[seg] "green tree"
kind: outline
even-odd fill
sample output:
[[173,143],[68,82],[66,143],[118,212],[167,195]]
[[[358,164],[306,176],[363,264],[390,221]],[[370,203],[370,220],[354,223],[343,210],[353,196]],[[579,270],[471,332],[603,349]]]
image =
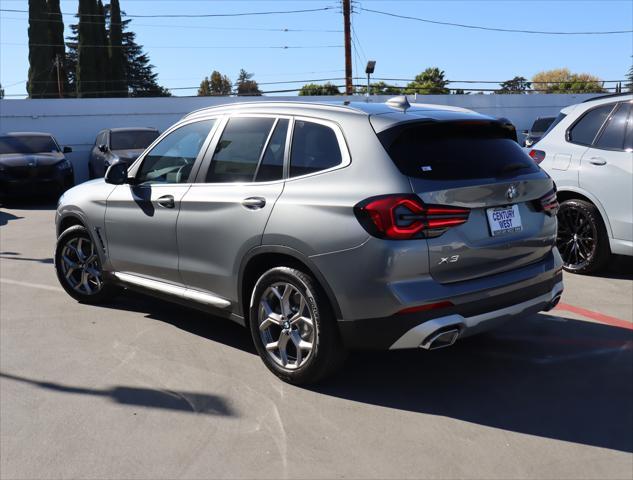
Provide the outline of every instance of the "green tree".
[[525,77],[519,76],[515,76],[515,77],[500,84],[500,89],[494,93],[501,94],[526,94],[530,88],[531,83],[527,81]]
[[98,60],[95,54],[99,42],[97,25],[100,23],[94,20],[98,17],[98,11],[97,3],[93,0],[79,0],[78,14],[79,18],[78,35],[77,60],[76,76],[75,78],[78,97],[96,97],[95,91],[99,89],[98,83],[100,82]]
[[334,95],[340,95],[341,93],[337,86],[329,82],[322,85],[313,83],[305,84],[300,90],[298,94],[300,96],[311,96]]
[[108,51],[109,69],[110,73],[108,87],[111,97],[126,97],[128,94],[128,88],[126,74],[126,61],[123,49],[123,38],[121,14],[119,0],[112,0],[109,6],[109,22]]
[[256,81],[252,80],[253,74],[245,71],[247,70],[241,69],[236,82],[236,95],[241,96],[260,96],[263,94],[259,89],[258,85]]
[[[64,35],[64,26],[63,19],[60,8],[60,0],[48,0],[48,18],[49,16],[48,28],[49,44],[52,45],[51,50],[52,62],[59,62],[59,72],[62,96],[65,96],[69,88],[65,66],[66,62],[65,56]],[[50,76],[49,83],[49,89],[55,92],[56,97],[58,93],[57,76],[57,70],[56,67]]]
[[[378,82],[372,83],[370,85],[370,95],[399,95],[402,91],[404,88],[386,84],[383,80]],[[367,91],[367,86],[362,86],[357,89],[358,94],[366,95]]]
[[198,90],[197,96],[229,96],[232,92],[232,83],[228,76],[222,75],[219,71],[215,70],[211,73],[211,77],[205,77],[202,81]]
[[29,65],[28,78],[26,87],[30,98],[46,98],[49,87],[49,81],[54,68],[52,50],[50,44],[47,25],[48,15],[48,10],[46,0],[29,0],[29,25],[28,29],[29,47]]
[[532,77],[532,88],[541,93],[605,93],[603,83],[598,77],[585,73],[572,73],[568,68],[562,68],[540,72],[536,74]]
[[431,67],[417,75],[414,80],[407,85],[404,94],[449,94],[450,90],[446,87],[449,82],[444,78],[445,72],[436,67]]

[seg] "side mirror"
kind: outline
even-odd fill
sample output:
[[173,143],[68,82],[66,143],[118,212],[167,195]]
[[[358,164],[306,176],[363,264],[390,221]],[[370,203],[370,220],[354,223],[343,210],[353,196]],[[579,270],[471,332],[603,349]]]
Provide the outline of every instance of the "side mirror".
[[128,168],[127,164],[120,162],[116,162],[111,165],[108,168],[105,175],[105,182],[110,184],[117,185],[128,183]]
[[524,135],[528,135],[529,133],[529,131],[527,130],[523,130],[520,132]]
[[104,153],[108,151],[108,149],[107,145],[103,144],[100,144],[98,147],[99,151],[103,152]]
[[68,153],[72,153],[73,149],[69,146],[64,146],[63,148],[63,152],[64,154]]

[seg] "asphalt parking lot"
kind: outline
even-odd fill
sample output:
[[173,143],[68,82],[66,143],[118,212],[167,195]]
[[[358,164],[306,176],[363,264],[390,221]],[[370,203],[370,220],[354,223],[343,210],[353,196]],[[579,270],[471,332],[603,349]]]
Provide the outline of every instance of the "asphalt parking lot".
[[78,304],[59,288],[53,268],[53,206],[30,204],[0,209],[0,477],[5,478],[395,478],[631,478],[633,473],[633,271],[629,258],[616,258],[608,272],[598,277],[565,276],[566,288],[560,309],[507,325],[491,333],[458,342],[454,347],[431,352],[359,353],[352,355],[339,376],[311,390],[285,385],[268,372],[255,353],[246,330],[233,323],[133,293],[103,308]]

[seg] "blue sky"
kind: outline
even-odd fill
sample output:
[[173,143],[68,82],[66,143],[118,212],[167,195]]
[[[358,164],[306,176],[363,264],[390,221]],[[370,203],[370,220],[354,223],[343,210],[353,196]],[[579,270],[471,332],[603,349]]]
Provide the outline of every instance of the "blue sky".
[[[605,80],[623,79],[631,64],[633,51],[633,34],[559,36],[493,32],[435,25],[363,12],[359,7],[436,20],[501,28],[553,31],[583,31],[630,30],[633,23],[633,2],[629,0],[497,1],[416,0],[402,1],[359,0],[354,2],[357,13],[353,14],[355,75],[363,76],[366,59],[377,60],[375,77],[411,78],[428,66],[439,66],[450,80],[507,80],[517,75],[529,78],[539,71],[562,67],[594,74]],[[177,1],[157,0],[119,0],[123,11],[129,14],[192,14],[270,11],[336,7],[326,11],[295,14],[224,18],[135,18],[130,25],[155,65],[161,84],[169,88],[195,87],[216,68],[234,81],[241,67],[252,73],[263,91],[300,87],[298,83],[270,84],[265,83],[342,77],[344,73],[342,19],[339,0],[242,1],[238,0]],[[27,13],[0,12],[0,81],[7,95],[24,95],[28,68]],[[28,9],[28,0],[0,0],[1,9]],[[62,1],[62,12],[76,12],[78,0]],[[173,90],[176,95],[196,95],[194,89]],[[65,15],[66,34],[75,18]],[[309,48],[267,48],[284,46]],[[455,88],[469,85],[450,85]]]

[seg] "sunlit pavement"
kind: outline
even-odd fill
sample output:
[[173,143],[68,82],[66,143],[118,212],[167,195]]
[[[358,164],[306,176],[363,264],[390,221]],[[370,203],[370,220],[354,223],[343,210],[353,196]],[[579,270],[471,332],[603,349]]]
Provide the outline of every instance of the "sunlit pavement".
[[53,207],[30,204],[0,211],[0,478],[313,478],[336,477],[405,478],[631,478],[633,467],[633,329],[633,286],[630,259],[619,258],[600,278],[565,275],[566,288],[560,309],[506,325],[495,332],[458,342],[454,347],[433,352],[359,353],[351,356],[341,374],[313,390],[291,387],[272,377],[255,354],[246,330],[227,321],[135,294],[101,308],[78,304],[59,288],[53,269]]

